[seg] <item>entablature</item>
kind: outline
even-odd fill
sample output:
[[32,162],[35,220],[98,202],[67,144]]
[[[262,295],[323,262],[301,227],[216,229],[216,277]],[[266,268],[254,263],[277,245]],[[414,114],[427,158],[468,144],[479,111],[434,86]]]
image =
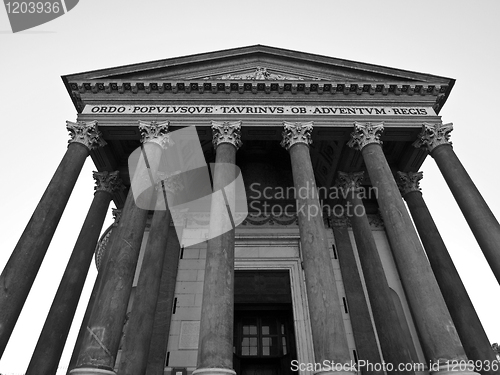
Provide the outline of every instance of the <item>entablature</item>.
[[[441,83],[415,82],[347,82],[290,81],[285,80],[277,81],[242,80],[210,81],[203,80],[193,81],[122,81],[90,80],[88,81],[69,81],[70,93],[77,107],[78,112],[82,112],[86,104],[113,101],[119,102],[142,101],[160,102],[203,101],[207,102],[245,100],[246,103],[270,101],[274,102],[295,100],[303,102],[340,102],[355,101],[360,103],[382,103],[393,102],[432,106],[437,114],[446,98],[446,93],[451,89],[449,85]],[[199,94],[218,94],[208,96]]]

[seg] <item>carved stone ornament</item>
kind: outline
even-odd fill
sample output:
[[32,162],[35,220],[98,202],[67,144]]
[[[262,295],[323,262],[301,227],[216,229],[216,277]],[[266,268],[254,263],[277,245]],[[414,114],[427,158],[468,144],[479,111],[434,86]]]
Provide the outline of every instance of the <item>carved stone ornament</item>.
[[103,256],[106,250],[107,245],[112,232],[113,226],[113,225],[106,230],[99,240],[96,246],[94,260],[95,258],[96,267],[98,271],[100,268]]
[[184,185],[182,180],[179,175],[182,171],[176,171],[178,172],[168,175],[163,172],[158,172],[158,176],[159,180],[156,186],[156,190],[160,190],[164,187],[166,191],[173,193],[184,190]]
[[379,214],[369,214],[371,215],[367,215],[370,226],[373,229],[371,230],[376,229],[383,230],[385,227],[383,219],[381,215]]
[[95,262],[98,271],[100,268],[101,264],[104,253],[107,251],[107,246],[111,235],[115,227],[117,227],[121,218],[122,213],[122,209],[112,209],[112,213],[114,221],[104,232],[101,236],[96,246],[95,253],[94,258],[95,256]]
[[345,195],[349,190],[354,191],[358,191],[360,188],[360,184],[364,178],[364,172],[347,173],[339,171],[337,177],[336,186],[342,190]]
[[104,191],[112,194],[116,191],[122,190],[122,191],[126,188],[119,177],[119,171],[110,172],[106,171],[101,172],[97,172],[93,171],[93,177],[95,181],[95,185],[94,189],[97,193],[97,191]]
[[398,171],[397,174],[397,183],[402,195],[404,196],[408,193],[415,191],[422,191],[419,185],[419,181],[423,178],[423,172],[410,172],[406,173]]
[[288,76],[277,74],[271,73],[267,71],[267,68],[259,66],[257,66],[255,72],[250,73],[234,74],[227,74],[220,77],[221,80],[303,80],[303,78],[296,76]]
[[112,208],[112,214],[114,221],[113,225],[116,226],[117,226],[121,218],[122,213],[122,209],[118,209],[114,208],[113,210]]
[[351,139],[348,143],[348,146],[361,151],[366,145],[374,143],[382,145],[382,141],[380,139],[384,129],[383,123],[361,123],[355,122],[354,126],[354,130],[351,134]]
[[277,224],[283,226],[294,225],[298,225],[298,218],[296,213],[290,214],[292,215],[284,214],[280,216],[271,214],[252,215],[248,215],[243,222],[242,225],[270,226]]
[[430,153],[437,147],[441,145],[450,145],[453,143],[449,140],[451,131],[453,130],[453,123],[445,124],[436,123],[438,124],[423,123],[422,130],[418,136],[417,140],[413,144],[414,147],[419,148],[424,148]]
[[281,146],[288,150],[294,145],[300,143],[306,144],[308,147],[312,142],[311,134],[313,129],[313,122],[295,123],[288,122],[284,121],[284,129],[282,134],[283,140],[282,138]]
[[344,216],[331,216],[330,215],[329,220],[330,227],[349,227],[352,225],[351,224],[348,217]]
[[149,142],[158,144],[160,147],[165,148],[170,144],[169,134],[168,133],[169,121],[158,122],[154,121],[149,122],[139,121],[139,130],[141,134],[141,143],[145,143]]
[[493,351],[494,351],[496,356],[499,362],[500,360],[500,345],[497,343],[493,343],[491,346]]
[[93,121],[87,122],[81,121],[74,123],[75,122],[66,121],[66,127],[69,132],[70,138],[68,142],[70,144],[74,142],[80,143],[87,147],[90,151],[96,148],[105,146],[106,142],[102,138],[102,134],[98,131],[97,121]]
[[226,121],[224,122],[212,121],[212,125],[213,143],[215,150],[221,143],[229,143],[233,145],[237,150],[242,146],[241,137],[241,121],[237,121],[231,122]]

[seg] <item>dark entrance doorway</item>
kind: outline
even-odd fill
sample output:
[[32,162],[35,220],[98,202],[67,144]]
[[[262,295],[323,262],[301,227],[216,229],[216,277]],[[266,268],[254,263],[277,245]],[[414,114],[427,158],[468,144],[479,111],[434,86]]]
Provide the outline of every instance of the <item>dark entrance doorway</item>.
[[235,309],[234,332],[234,369],[238,375],[287,375],[296,373],[291,370],[291,361],[296,359],[296,352],[290,282],[288,271],[235,271]]

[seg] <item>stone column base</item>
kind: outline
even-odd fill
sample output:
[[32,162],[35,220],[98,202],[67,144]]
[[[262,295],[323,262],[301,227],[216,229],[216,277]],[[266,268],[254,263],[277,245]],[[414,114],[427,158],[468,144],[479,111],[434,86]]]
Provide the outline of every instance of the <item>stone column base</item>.
[[78,368],[72,369],[69,373],[69,375],[117,375],[114,371],[96,368],[88,367],[81,367],[83,368]]
[[466,363],[458,361],[451,363],[440,363],[438,369],[431,368],[430,373],[433,375],[480,375],[474,371],[474,364],[467,364],[466,361],[462,361]]
[[235,371],[231,369],[221,368],[201,368],[193,371],[192,375],[236,375]]

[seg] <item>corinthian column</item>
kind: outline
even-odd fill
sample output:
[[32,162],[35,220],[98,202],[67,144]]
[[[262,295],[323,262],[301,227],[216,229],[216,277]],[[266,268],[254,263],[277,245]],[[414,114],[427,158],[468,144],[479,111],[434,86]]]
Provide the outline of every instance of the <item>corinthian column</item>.
[[[337,185],[343,191],[343,195],[351,207],[346,211],[351,221],[360,261],[371,306],[374,320],[383,355],[385,361],[391,363],[412,363],[412,358],[408,345],[413,345],[405,336],[390,293],[390,289],[364,207],[362,200],[359,195],[361,191],[360,184],[364,176],[364,172],[352,173],[348,174],[338,171]],[[396,369],[394,373],[414,373],[414,371],[400,371]]]
[[[352,371],[350,364],[351,359],[347,341],[341,308],[322,216],[322,208],[319,201],[309,150],[311,142],[312,122],[304,123],[294,123],[284,122],[283,140],[281,144],[290,154],[294,185],[296,193],[300,237],[307,294],[311,323],[314,350],[316,363],[329,363],[334,362],[343,368],[336,372],[348,374]],[[332,372],[326,369],[318,372],[324,374]]]
[[165,205],[165,209],[155,210],[152,219],[148,240],[144,251],[144,255],[129,320],[123,341],[121,361],[118,367],[118,375],[143,375],[146,371],[157,302],[165,255],[168,252],[174,252],[167,248],[167,244],[170,222],[170,213],[167,200],[167,194],[172,194],[178,189],[182,189],[182,184],[176,181],[175,175],[167,179],[158,181],[157,188],[161,194],[158,194],[159,203]]
[[87,325],[92,311],[99,288],[102,283],[104,265],[109,257],[109,250],[112,246],[111,243],[117,238],[117,230],[113,229],[117,227],[121,217],[122,209],[112,209],[112,213],[114,220],[113,224],[104,232],[95,249],[95,261],[98,274],[93,287],[82,321],[69,363],[67,373],[68,373],[75,367],[85,334]]
[[[168,124],[158,124],[154,122],[150,124],[142,123],[139,127],[142,137],[141,141],[143,145],[139,151],[140,155],[136,170],[131,177],[132,187],[129,191],[118,226],[114,229],[116,236],[110,244],[108,258],[103,265],[101,284],[98,289],[91,315],[88,322],[75,368],[69,372],[73,375],[115,374],[113,370],[120,342],[134,276],[148,214],[147,208],[154,206],[152,199],[154,195],[158,169],[163,151],[162,145],[168,144]],[[148,186],[145,180],[146,176],[150,178]],[[139,204],[147,209],[138,208]]]
[[154,316],[153,331],[151,338],[147,364],[146,375],[163,375],[167,353],[168,343],[173,307],[180,252],[180,245],[179,240],[175,231],[171,230],[169,236],[167,243],[168,250],[164,256],[163,267],[155,312]]
[[[367,301],[355,257],[354,251],[348,231],[347,225],[349,220],[345,217],[339,218],[331,218],[330,222],[333,230],[338,258],[342,274],[342,278],[348,304],[354,339],[356,344],[356,349],[359,360],[365,361],[367,363],[382,363],[382,359],[377,345],[377,341]],[[372,370],[365,367],[359,369],[362,375],[382,375],[386,373],[381,369]]]
[[[411,172],[406,173],[398,172],[398,183],[403,197],[406,201],[423,244],[433,271],[468,358],[475,362],[484,364],[491,363],[496,360],[495,354],[491,348],[490,343],[472,303],[432,217],[422,196],[419,182],[423,176],[422,172],[415,173]],[[482,366],[479,372],[483,374],[499,374],[489,366],[489,371],[485,370],[486,366]]]
[[[348,145],[361,151],[366,166],[373,186],[377,189],[378,201],[391,247],[398,269],[419,333],[427,363],[432,363],[439,368],[438,372],[445,372],[450,369],[453,363],[467,360],[466,356],[436,281],[405,206],[391,171],[382,150],[380,138],[383,131],[383,123],[356,123]],[[473,365],[471,371],[459,371],[459,373],[472,373]]]
[[424,123],[420,134],[413,146],[425,148],[435,160],[439,168],[458,204],[476,239],[498,282],[500,283],[500,225],[481,195],[455,153],[449,140],[453,124],[434,124]]
[[124,187],[116,172],[94,172],[93,176],[96,181],[94,198],[61,281],[43,328],[26,374],[55,374],[80,297],[99,236],[113,192]]
[[84,163],[91,150],[105,145],[98,130],[96,121],[72,123],[68,121],[66,126],[71,135],[68,148],[24,231],[0,277],[0,331],[0,356],[2,355],[42,262]]
[[235,374],[232,361],[233,357],[234,294],[234,239],[235,235],[232,214],[230,210],[230,203],[234,198],[234,191],[228,191],[236,176],[234,166],[236,158],[236,152],[241,145],[241,122],[218,122],[212,121],[213,142],[216,153],[215,170],[213,176],[214,195],[212,195],[209,236],[207,250],[201,315],[198,357],[198,367],[192,374],[222,375]]

